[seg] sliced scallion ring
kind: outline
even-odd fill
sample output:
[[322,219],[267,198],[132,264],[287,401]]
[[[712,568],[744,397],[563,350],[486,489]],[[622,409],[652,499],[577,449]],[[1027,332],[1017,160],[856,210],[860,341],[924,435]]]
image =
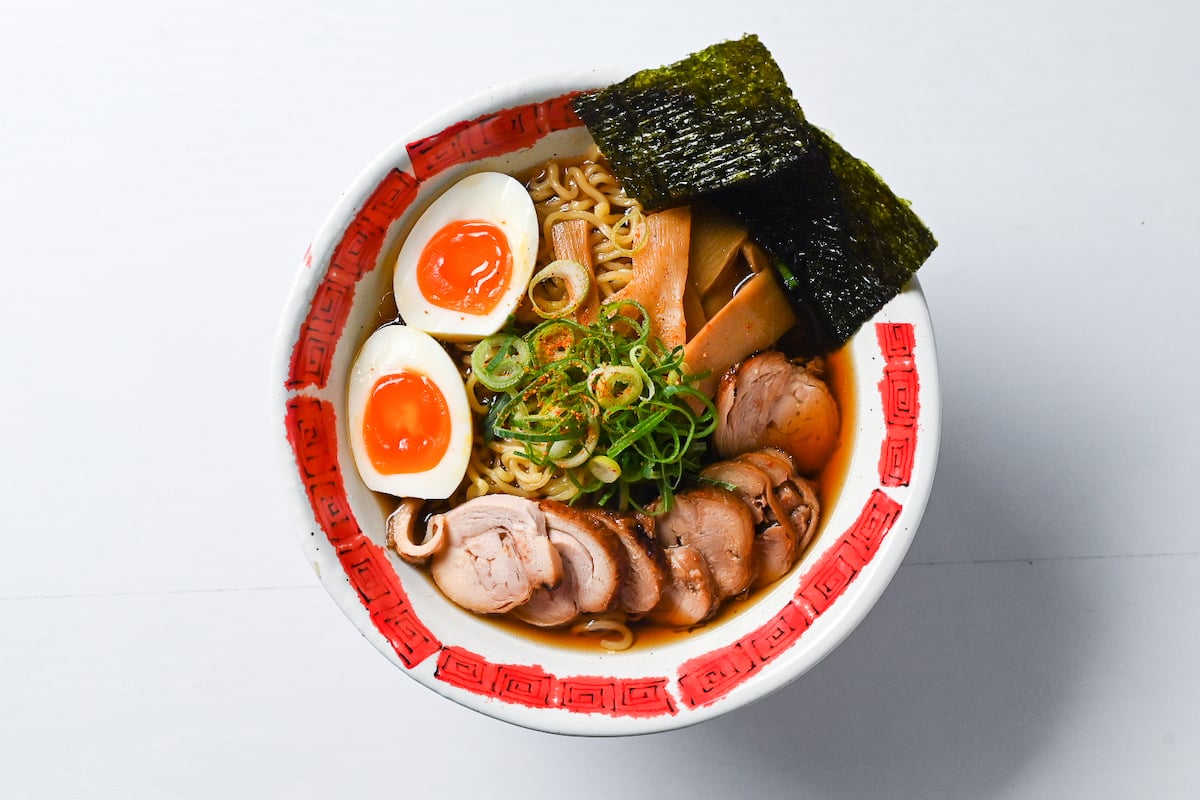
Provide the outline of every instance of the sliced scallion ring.
[[615,335],[627,340],[632,345],[648,343],[650,331],[650,317],[645,307],[636,301],[628,299],[610,300],[602,306],[600,312],[600,322]]
[[493,391],[503,391],[517,385],[529,367],[530,353],[528,344],[520,337],[507,334],[495,334],[480,341],[471,352],[471,362],[472,370],[481,384]]
[[553,320],[538,325],[527,337],[534,356],[540,364],[549,364],[567,357],[580,339],[582,334],[578,326],[565,320]]
[[592,286],[592,277],[587,267],[576,261],[561,259],[552,262],[536,273],[530,281],[527,292],[534,311],[543,318],[554,319],[565,317],[575,312],[588,296]]
[[616,481],[621,475],[621,467],[617,461],[604,454],[595,455],[589,460],[588,465],[589,471],[598,479],[606,484],[610,484]]
[[631,365],[607,364],[594,368],[588,377],[588,389],[602,408],[608,410],[627,406],[639,399],[644,388],[643,373]]
[[[599,439],[599,424],[593,421],[588,427],[587,432],[583,440],[568,441],[552,444],[549,449],[549,456],[556,466],[566,469],[577,467],[588,461],[596,447]],[[576,451],[571,452],[572,445]]]

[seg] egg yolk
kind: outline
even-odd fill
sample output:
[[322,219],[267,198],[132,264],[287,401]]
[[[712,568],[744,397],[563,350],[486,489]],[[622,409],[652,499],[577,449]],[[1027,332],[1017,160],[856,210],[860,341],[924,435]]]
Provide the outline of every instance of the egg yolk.
[[417,278],[420,291],[431,303],[450,310],[477,315],[487,314],[495,309],[511,280],[512,256],[506,236],[499,228],[488,222],[475,220],[450,222],[432,236],[422,251],[417,267]]
[[449,447],[451,432],[451,419],[447,401],[438,386],[424,374],[406,371],[383,376],[374,384],[365,408],[363,430],[367,453],[377,471],[383,474],[406,474],[428,471],[441,462]]

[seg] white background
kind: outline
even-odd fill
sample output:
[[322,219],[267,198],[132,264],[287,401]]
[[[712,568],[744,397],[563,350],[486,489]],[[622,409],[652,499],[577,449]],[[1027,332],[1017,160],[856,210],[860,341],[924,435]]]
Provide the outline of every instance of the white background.
[[[1200,560],[1197,542],[1200,157],[1200,5],[1185,1],[695,2],[684,11],[654,4],[205,2],[191,7],[113,0],[105,3],[5,3],[0,17],[0,533],[0,798],[46,798],[605,797],[1005,798],[1192,797],[1200,780]],[[939,338],[944,406],[943,447],[937,480],[918,539],[882,600],[851,638],[816,668],[771,699],[686,731],[630,739],[582,740],[524,731],[451,705],[396,671],[345,620],[304,562],[289,525],[266,378],[277,320],[312,232],[362,167],[419,122],[487,86],[555,69],[656,66],[742,32],[758,32],[779,61],[810,118],[876,167],[934,229],[942,244],[921,274]]]

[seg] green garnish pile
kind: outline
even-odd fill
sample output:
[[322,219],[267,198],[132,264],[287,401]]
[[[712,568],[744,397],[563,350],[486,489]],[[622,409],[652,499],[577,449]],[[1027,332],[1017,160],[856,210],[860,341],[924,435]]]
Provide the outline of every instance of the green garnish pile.
[[707,438],[715,429],[715,410],[711,400],[694,386],[703,376],[685,372],[682,347],[669,349],[650,333],[649,315],[638,302],[624,301],[602,305],[598,320],[588,326],[564,319],[549,320],[522,334],[509,330],[483,339],[472,352],[472,369],[481,384],[495,393],[484,426],[484,437],[519,442],[531,463],[560,470],[579,490],[575,499],[614,508],[644,510],[646,504],[659,497],[655,512],[664,513],[671,508],[673,495],[685,477],[699,472]]

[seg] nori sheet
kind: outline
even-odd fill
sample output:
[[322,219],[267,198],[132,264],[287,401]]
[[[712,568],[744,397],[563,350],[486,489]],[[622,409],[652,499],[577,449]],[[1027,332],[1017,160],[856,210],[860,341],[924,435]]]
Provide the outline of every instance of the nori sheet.
[[574,106],[627,191],[650,210],[686,203],[701,197],[739,218],[773,257],[787,291],[807,329],[808,349],[815,354],[836,349],[901,290],[937,245],[935,239],[905,201],[898,198],[868,165],[850,155],[824,132],[807,122],[773,57],[754,35],[716,45],[665,68],[643,71],[611,87],[575,98]]
[[648,211],[686,203],[690,198],[752,178],[769,176],[797,162],[809,147],[810,129],[775,60],[757,37],[750,34],[741,40],[714,45],[674,64],[657,69],[642,71],[623,81],[595,92],[582,94],[573,101],[574,108],[622,181],[627,193],[638,198]]
[[936,240],[906,202],[895,195],[870,166],[850,155],[825,133],[813,127],[814,146],[797,165],[762,181],[747,181],[710,196],[710,201],[738,217],[771,255],[793,302],[803,312],[801,318],[815,322],[808,332],[814,353],[828,351],[840,346],[891,299],[899,293],[936,247]]

